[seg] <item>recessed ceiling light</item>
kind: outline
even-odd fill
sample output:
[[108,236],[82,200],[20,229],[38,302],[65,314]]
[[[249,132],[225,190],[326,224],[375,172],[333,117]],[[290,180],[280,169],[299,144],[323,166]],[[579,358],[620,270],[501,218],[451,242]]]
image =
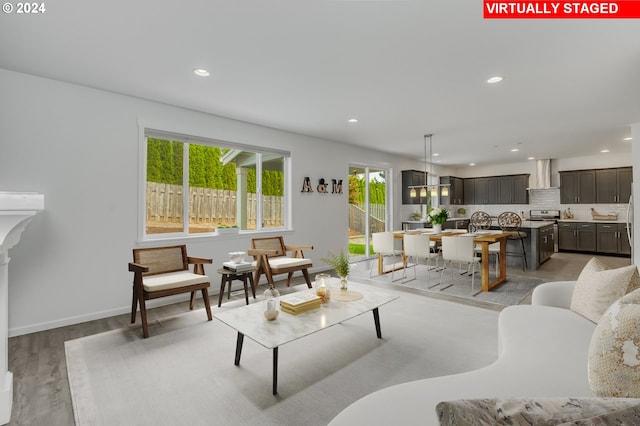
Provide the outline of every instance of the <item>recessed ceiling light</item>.
[[632,139],[632,137],[627,137],[622,140],[624,141],[631,141]]
[[528,157],[528,160],[533,160],[536,158],[534,157]]
[[209,71],[205,69],[201,68],[198,68],[193,71],[197,76],[206,77],[210,75]]
[[438,153],[434,153],[433,156],[438,156],[441,154]]
[[511,152],[517,152],[520,150],[518,148],[515,148],[511,149]]
[[469,166],[474,166],[477,164],[475,163],[469,163]]
[[503,77],[499,76],[495,76],[490,78],[487,80],[487,83],[493,84],[501,82],[503,79]]
[[608,149],[604,149],[599,152],[603,153],[608,153],[611,151]]
[[347,120],[349,121],[347,122],[352,123],[357,123],[358,121],[358,119],[354,118],[352,118]]

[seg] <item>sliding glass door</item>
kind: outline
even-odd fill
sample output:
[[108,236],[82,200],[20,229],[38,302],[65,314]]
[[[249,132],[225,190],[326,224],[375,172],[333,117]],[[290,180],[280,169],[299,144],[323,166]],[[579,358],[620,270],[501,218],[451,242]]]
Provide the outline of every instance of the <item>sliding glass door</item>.
[[371,238],[372,233],[386,230],[390,210],[388,204],[390,183],[388,178],[390,174],[388,170],[365,165],[350,165],[348,186],[349,202],[349,255],[352,260],[365,259],[372,255]]

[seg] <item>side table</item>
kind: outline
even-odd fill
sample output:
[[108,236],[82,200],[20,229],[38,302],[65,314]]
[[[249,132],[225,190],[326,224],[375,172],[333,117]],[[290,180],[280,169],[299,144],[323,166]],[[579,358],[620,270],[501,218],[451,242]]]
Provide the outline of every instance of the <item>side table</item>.
[[220,308],[226,284],[228,283],[228,300],[230,297],[232,281],[238,280],[243,282],[246,304],[249,304],[248,296],[247,279],[251,287],[253,298],[256,299],[253,276],[253,272],[255,272],[255,267],[247,271],[240,272],[236,272],[223,268],[221,268],[216,271],[221,275],[221,280],[218,304]]

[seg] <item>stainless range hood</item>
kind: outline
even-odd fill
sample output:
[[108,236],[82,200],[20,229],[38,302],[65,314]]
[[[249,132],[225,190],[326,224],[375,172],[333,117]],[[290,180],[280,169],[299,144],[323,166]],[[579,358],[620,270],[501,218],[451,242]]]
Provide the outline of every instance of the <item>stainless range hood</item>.
[[551,159],[543,159],[541,160],[536,160],[536,167],[535,182],[534,186],[527,189],[531,190],[557,189],[557,187],[551,187]]

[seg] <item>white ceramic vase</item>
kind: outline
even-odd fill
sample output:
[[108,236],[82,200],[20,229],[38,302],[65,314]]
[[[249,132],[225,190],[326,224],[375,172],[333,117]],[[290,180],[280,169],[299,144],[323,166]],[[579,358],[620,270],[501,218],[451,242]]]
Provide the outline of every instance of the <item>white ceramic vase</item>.
[[442,232],[442,224],[432,224],[433,231],[438,234]]

